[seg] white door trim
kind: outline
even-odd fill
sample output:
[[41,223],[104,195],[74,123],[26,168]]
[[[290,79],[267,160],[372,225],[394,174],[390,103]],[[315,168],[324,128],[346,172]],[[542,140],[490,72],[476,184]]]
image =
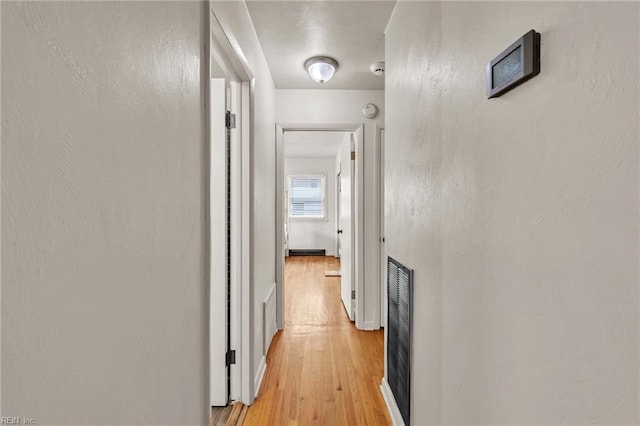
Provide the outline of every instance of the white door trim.
[[216,241],[216,245],[210,244],[209,255],[210,259],[209,266],[210,292],[209,296],[210,316],[209,326],[210,330],[209,352],[211,365],[210,396],[210,405],[215,406],[225,406],[228,401],[228,384],[226,378],[227,370],[225,366],[225,358],[228,334],[226,312],[227,255],[226,214],[226,140],[225,118],[226,103],[225,92],[225,78],[215,78],[210,80],[210,103],[211,111],[210,115],[209,186],[209,215],[210,219],[209,236],[209,242]]
[[358,329],[364,329],[364,250],[364,154],[364,123],[276,123],[276,204],[275,208],[276,214],[276,244],[275,248],[276,258],[277,323],[278,328],[283,330],[284,324],[284,210],[284,138],[285,132],[298,131],[328,131],[351,132],[356,132],[355,145],[356,156],[355,165],[355,229],[354,266],[355,270],[356,306],[355,324]]
[[[253,370],[250,362],[253,345],[251,339],[250,328],[253,320],[252,297],[251,238],[252,234],[251,219],[252,198],[251,145],[253,134],[251,114],[253,99],[252,95],[254,76],[237,41],[230,30],[225,29],[213,12],[210,0],[209,5],[209,33],[207,50],[208,54],[208,73],[211,77],[211,61],[215,61],[225,73],[231,88],[231,113],[236,115],[236,129],[231,131],[232,196],[231,215],[231,305],[230,338],[231,348],[236,350],[236,363],[230,367],[231,383],[229,396],[232,401],[241,401],[246,404],[251,404],[255,398],[253,390]],[[212,245],[214,228],[217,222],[213,221],[211,206],[225,204],[221,198],[209,196],[207,211],[210,227],[208,263],[212,266],[216,260],[212,257]],[[220,336],[209,333],[209,347],[218,346],[226,346],[226,340],[222,341]],[[209,188],[217,184],[212,175],[213,165],[210,158],[209,167]],[[210,269],[209,286],[210,296],[214,294],[213,268]],[[220,378],[210,376],[210,390]],[[214,301],[210,299],[210,319],[213,317]],[[211,99],[211,84],[206,89]],[[210,363],[216,361],[210,356]]]
[[[251,111],[252,107],[251,91],[252,83],[246,82],[242,83],[241,119],[239,124],[241,129],[241,159],[242,163],[241,174],[242,189],[241,194],[242,203],[241,212],[241,265],[242,275],[240,284],[241,294],[239,301],[240,305],[235,329],[240,328],[240,338],[235,361],[239,362],[240,378],[234,379],[240,381],[240,401],[248,405],[254,402],[255,397],[254,390],[252,386],[253,380],[251,361],[253,342],[251,338],[250,328],[253,324],[252,293],[253,272],[251,243],[253,230],[252,229],[253,193],[251,161],[251,144],[253,136]],[[235,328],[232,323],[232,333]],[[234,378],[232,374],[232,383]]]

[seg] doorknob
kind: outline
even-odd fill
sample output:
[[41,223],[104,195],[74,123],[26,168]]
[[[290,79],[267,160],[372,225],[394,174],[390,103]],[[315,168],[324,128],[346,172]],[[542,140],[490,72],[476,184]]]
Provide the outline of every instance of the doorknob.
[[342,229],[338,229],[337,232],[338,234],[342,234],[343,232],[343,230]]

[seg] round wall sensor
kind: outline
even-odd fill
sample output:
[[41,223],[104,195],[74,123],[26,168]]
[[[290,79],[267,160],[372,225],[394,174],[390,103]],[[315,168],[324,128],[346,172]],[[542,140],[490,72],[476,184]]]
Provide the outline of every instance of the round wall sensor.
[[375,75],[383,75],[385,70],[385,62],[375,62],[377,63],[373,63],[370,67],[371,72]]
[[378,110],[377,106],[372,103],[371,103],[364,105],[362,112],[365,117],[370,118],[374,118],[378,115]]

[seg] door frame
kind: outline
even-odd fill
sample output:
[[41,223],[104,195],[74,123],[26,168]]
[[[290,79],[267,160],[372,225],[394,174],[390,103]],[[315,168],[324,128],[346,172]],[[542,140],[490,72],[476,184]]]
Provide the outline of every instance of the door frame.
[[210,405],[215,406],[223,406],[227,404],[229,396],[229,385],[226,375],[231,373],[226,366],[226,352],[230,335],[227,318],[227,211],[227,201],[226,196],[227,190],[226,161],[227,133],[225,125],[225,112],[229,102],[227,94],[227,78],[218,78],[209,79],[210,94],[209,101],[210,108],[209,183],[209,242],[217,241],[217,244],[210,244],[209,268],[210,290],[210,326]]
[[364,249],[364,147],[364,123],[313,123],[309,124],[295,123],[276,123],[276,198],[275,202],[276,220],[275,250],[276,256],[276,266],[277,326],[281,331],[284,327],[284,261],[285,257],[284,248],[284,211],[283,207],[284,199],[284,142],[285,132],[316,131],[352,132],[356,133],[355,142],[355,171],[354,176],[355,208],[354,217],[355,221],[353,257],[354,261],[353,267],[356,293],[356,301],[355,324],[358,329],[364,329],[363,307],[364,303]]
[[[232,33],[224,28],[208,3],[209,18],[208,41],[206,46],[207,62],[205,89],[207,93],[207,104],[211,101],[212,91],[209,82],[212,76],[212,60],[217,63],[230,83],[230,112],[236,115],[236,129],[231,131],[231,191],[232,195],[231,210],[231,307],[229,328],[231,349],[236,350],[236,363],[230,366],[230,387],[228,391],[228,400],[252,404],[254,399],[253,380],[250,356],[253,345],[250,333],[252,315],[252,276],[250,243],[253,230],[251,224],[252,192],[251,149],[254,134],[252,120],[254,75]],[[214,384],[221,379],[212,377],[211,364],[217,361],[212,358],[212,348],[222,344],[226,346],[226,337],[213,332],[212,323],[217,321],[214,298],[222,292],[219,279],[214,279],[214,258],[219,255],[220,248],[212,243],[223,226],[226,233],[226,221],[219,218],[214,222],[211,207],[225,202],[218,193],[215,197],[208,188],[207,195],[206,215],[209,226],[207,246],[209,325],[209,405],[227,405],[219,396],[214,398]],[[208,135],[207,157],[208,161],[207,185],[209,189],[216,183],[211,166],[214,158],[212,137],[220,130],[212,123],[210,107],[207,107]]]

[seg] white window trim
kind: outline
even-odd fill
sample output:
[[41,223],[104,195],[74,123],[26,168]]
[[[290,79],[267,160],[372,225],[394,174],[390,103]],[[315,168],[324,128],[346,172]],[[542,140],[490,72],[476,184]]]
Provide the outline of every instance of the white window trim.
[[[293,172],[287,174],[287,185],[286,189],[287,197],[286,201],[287,205],[287,215],[289,220],[296,221],[328,221],[327,208],[327,194],[328,190],[327,185],[327,176],[325,172]],[[309,217],[291,216],[291,177],[306,177],[310,176],[315,176],[313,177],[321,176],[323,180],[323,198],[322,202],[323,208],[323,216],[313,217]]]

